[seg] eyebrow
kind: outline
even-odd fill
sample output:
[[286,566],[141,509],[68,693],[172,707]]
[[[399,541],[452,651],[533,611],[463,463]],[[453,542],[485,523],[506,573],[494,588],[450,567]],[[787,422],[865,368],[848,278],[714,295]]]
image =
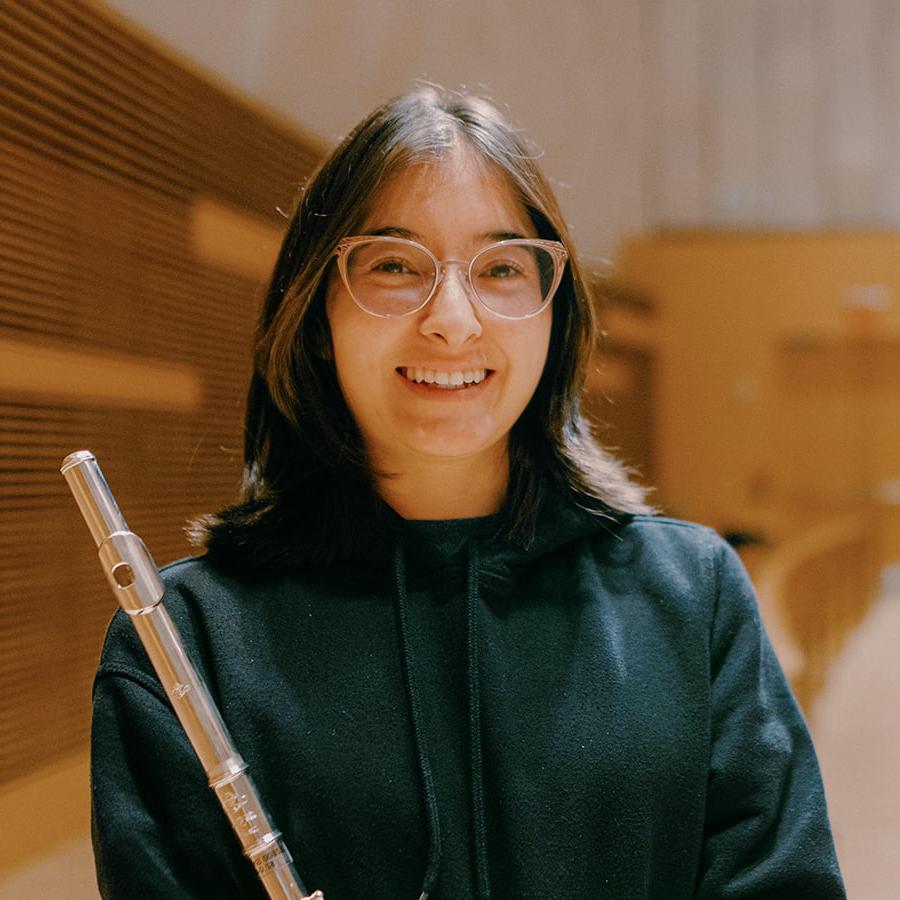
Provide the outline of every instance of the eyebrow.
[[376,236],[386,236],[397,237],[410,240],[421,241],[421,236],[414,232],[404,228],[392,226],[388,226],[380,228],[365,230],[360,234]]
[[[376,236],[391,236],[424,243],[422,236],[411,230],[395,226],[387,226],[376,229],[366,230],[361,234]],[[482,233],[476,237],[476,242],[494,242],[506,240],[526,238],[524,234],[514,231],[495,231]]]

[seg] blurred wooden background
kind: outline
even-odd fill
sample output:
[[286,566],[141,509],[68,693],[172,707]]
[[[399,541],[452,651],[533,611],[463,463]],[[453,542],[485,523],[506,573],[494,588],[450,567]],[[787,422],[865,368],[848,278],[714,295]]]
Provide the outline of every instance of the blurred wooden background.
[[[86,746],[92,674],[112,604],[88,535],[57,471],[63,455],[86,446],[97,453],[129,522],[161,563],[190,552],[180,527],[188,517],[228,502],[240,480],[241,426],[253,316],[289,207],[328,142],[375,104],[423,75],[452,84],[487,85],[536,138],[590,266],[605,335],[589,374],[587,404],[599,437],[637,470],[665,509],[747,541],[742,551],[759,588],[764,615],[799,697],[811,715],[845,643],[869,612],[879,571],[900,559],[900,174],[895,162],[900,145],[900,4],[889,0],[610,0],[561,3],[549,17],[546,4],[381,2],[364,41],[352,26],[374,13],[370,0],[336,3],[117,0],[111,4],[178,44],[178,32],[207,36],[205,64],[257,95],[240,94],[95,2],[14,0],[0,6],[0,665],[0,817],[16,816],[19,840],[0,844],[0,876],[87,830]],[[616,247],[616,267],[600,261]]]

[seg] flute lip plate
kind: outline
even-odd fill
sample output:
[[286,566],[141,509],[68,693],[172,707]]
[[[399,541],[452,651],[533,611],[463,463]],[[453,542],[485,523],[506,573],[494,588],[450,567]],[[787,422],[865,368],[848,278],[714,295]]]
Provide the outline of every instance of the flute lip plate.
[[95,454],[88,450],[80,450],[69,454],[64,459],[60,471],[63,474],[71,468],[83,462],[92,461],[96,460]]

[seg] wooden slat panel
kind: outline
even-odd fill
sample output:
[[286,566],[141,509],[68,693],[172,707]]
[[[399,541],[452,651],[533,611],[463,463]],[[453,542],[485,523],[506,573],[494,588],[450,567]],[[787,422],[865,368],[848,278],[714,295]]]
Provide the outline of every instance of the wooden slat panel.
[[879,219],[890,227],[900,227],[900,167],[896,162],[900,157],[900,105],[896,102],[900,94],[900,5],[894,0],[880,0],[875,6],[876,32],[874,36],[873,63],[875,74],[875,94],[879,119],[877,124],[880,153],[878,161],[878,179],[876,188]]
[[880,226],[896,227],[900,219],[900,176],[895,161],[900,150],[900,115],[896,99],[900,84],[900,7],[892,0],[693,0],[641,0],[642,33],[636,46],[641,58],[643,211],[646,227],[850,228]]
[[[56,46],[70,59],[80,62],[88,78],[99,78],[121,87],[123,108],[134,105],[136,121],[153,112],[154,108],[167,114],[168,122],[162,127],[158,121],[150,120],[165,145],[177,147],[197,134],[207,137],[189,156],[191,167],[178,169],[196,190],[212,182],[243,205],[248,203],[262,212],[272,212],[270,185],[282,182],[291,166],[309,170],[319,148],[304,147],[265,119],[241,107],[192,74],[183,72],[173,79],[174,66],[131,36],[108,24],[89,7],[79,4],[46,1],[7,11],[11,52],[28,40]],[[174,173],[163,165],[147,174],[157,189],[164,191],[166,179]],[[70,152],[85,155],[90,159],[93,145],[68,142],[60,135],[61,144]],[[107,115],[102,105],[90,120],[100,128],[106,127]],[[115,160],[110,161],[109,177],[114,178],[119,170]],[[246,179],[247,166],[253,167],[254,178]],[[208,140],[214,128],[217,140]],[[27,132],[27,119],[21,123]],[[81,104],[82,92],[76,94]]]
[[[250,336],[260,288],[284,222],[275,207],[287,205],[320,150],[241,104],[107,20],[91,5],[58,0],[0,6],[0,245],[0,679],[0,783],[35,768],[84,744],[89,721],[90,684],[103,632],[115,606],[96,562],[95,548],[57,469],[63,457],[77,448],[95,451],[132,528],[138,531],[161,563],[190,552],[181,527],[188,517],[221,506],[233,497],[240,480],[241,408],[250,366]],[[268,258],[235,271],[214,253],[196,254],[195,210],[228,209],[266,243]]]
[[642,58],[647,87],[644,134],[646,145],[645,162],[651,185],[649,192],[655,210],[654,221],[664,227],[694,224],[704,219],[704,190],[701,174],[701,101],[699,25],[702,11],[700,0],[658,0],[647,7]]
[[822,109],[817,101],[823,59],[817,51],[821,44],[821,18],[818,14],[821,4],[816,0],[796,0],[790,3],[768,0],[759,5],[757,26],[761,117],[758,123],[763,151],[762,169],[766,174],[765,202],[762,210],[768,225],[794,228],[815,226],[823,217],[821,180],[824,162]]
[[[829,205],[828,212],[831,222],[846,225],[860,225],[874,221],[878,139],[874,65],[872,52],[876,26],[873,0],[823,0],[823,26],[825,30],[822,50],[825,55],[820,83],[828,102],[823,141],[826,153],[823,189],[828,192]],[[887,109],[896,104],[894,97]]]
[[707,176],[709,180],[709,220],[711,224],[751,225],[756,223],[761,212],[759,146],[761,139],[757,62],[756,31],[758,0],[733,0],[728,3],[716,3],[707,9],[707,22],[710,36],[708,86],[710,120]]
[[203,387],[197,373],[185,367],[164,366],[152,361],[105,356],[27,342],[0,340],[0,392],[49,399],[51,403],[63,400],[77,401],[85,405],[133,409],[161,409],[173,412],[192,412],[202,405]]

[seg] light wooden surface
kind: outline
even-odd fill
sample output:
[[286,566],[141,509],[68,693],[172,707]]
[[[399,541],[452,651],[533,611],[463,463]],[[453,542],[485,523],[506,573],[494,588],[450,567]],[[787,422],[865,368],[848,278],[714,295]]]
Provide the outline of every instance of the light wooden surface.
[[623,236],[660,227],[726,226],[767,228],[894,227],[900,222],[900,114],[900,4],[892,0],[566,0],[549,11],[545,2],[459,0],[452,4],[384,0],[374,13],[367,0],[315,4],[265,0],[247,4],[202,0],[107,0],[108,4],[155,33],[164,42],[331,143],[374,106],[423,78],[488,92],[507,105],[544,152],[543,162],[555,182],[580,248],[594,259],[609,255]]
[[[762,531],[775,542],[825,515],[854,509],[900,477],[900,327],[900,235],[872,233],[743,233],[730,235],[698,233],[639,238],[625,244],[620,262],[620,278],[655,299],[658,309],[658,388],[656,403],[659,500],[681,515],[723,528]],[[860,286],[877,284],[892,305],[863,325],[847,303]],[[889,513],[900,505],[885,503],[877,515],[884,526],[881,564],[900,559],[900,549]]]
[[43,900],[47,898],[64,898],[68,900],[99,900],[100,895],[96,882],[92,852],[89,835],[85,833],[78,837],[62,842],[39,858],[33,859],[29,865],[10,873],[5,878],[0,872],[0,895],[6,900]]
[[[83,841],[89,831],[90,799],[88,754],[86,749],[40,770],[7,783],[0,788],[0,822],[15,823],[15,828],[8,828],[4,840],[0,842],[0,879],[10,877],[12,873],[30,867],[68,843]],[[10,897],[5,891],[0,880],[0,897]],[[67,894],[43,895],[32,896],[68,896]]]
[[168,364],[145,358],[94,352],[33,341],[0,339],[0,391],[9,396],[48,404],[77,403],[102,407],[180,412],[191,412],[201,408],[203,396],[202,380],[195,368],[186,365]]
[[897,664],[897,648],[900,644],[900,567],[894,567],[884,581],[883,589],[866,619],[850,637],[829,671],[825,687],[812,712],[812,728],[821,765],[837,849],[851,900],[896,900],[900,876],[900,779],[897,774],[900,757],[900,714],[896,698],[900,695],[900,668]]

